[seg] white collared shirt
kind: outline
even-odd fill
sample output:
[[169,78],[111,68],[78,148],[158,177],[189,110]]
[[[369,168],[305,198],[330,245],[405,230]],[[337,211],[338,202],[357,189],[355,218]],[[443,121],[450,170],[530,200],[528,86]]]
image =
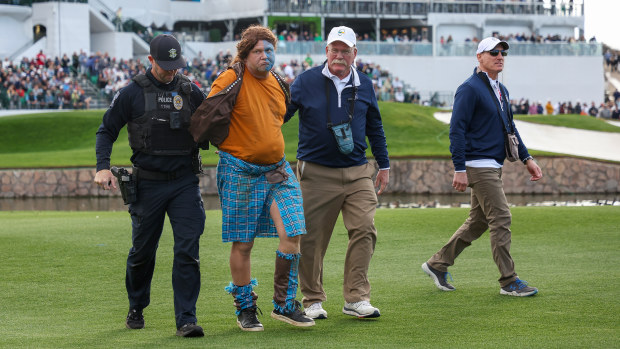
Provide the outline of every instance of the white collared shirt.
[[[493,159],[478,159],[476,160],[472,160],[466,161],[466,167],[481,168],[500,168],[503,166]],[[464,172],[462,171],[455,171],[458,172]]]
[[323,75],[324,75],[329,78],[334,82],[334,83],[339,96],[343,90],[350,79],[352,74],[352,69],[350,70],[348,75],[343,79],[342,80],[337,76],[331,73],[328,68],[326,64],[323,70]]
[[499,102],[502,109],[503,111],[503,106],[501,92],[499,82],[498,80],[494,80],[488,76],[489,75],[485,72],[484,72],[487,76],[489,80],[491,86]]
[[322,71],[322,74],[333,81],[337,91],[338,95],[338,107],[341,108],[341,94],[344,89],[352,77],[353,81],[352,85],[356,86],[360,86],[360,81],[355,67],[351,65],[349,74],[342,80],[337,76],[333,74],[329,71],[328,64],[326,63]]

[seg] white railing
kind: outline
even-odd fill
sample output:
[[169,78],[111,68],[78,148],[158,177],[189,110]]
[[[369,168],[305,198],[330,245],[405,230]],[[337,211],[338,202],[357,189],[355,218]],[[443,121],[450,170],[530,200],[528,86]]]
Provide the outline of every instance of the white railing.
[[89,0],[88,2],[90,6],[91,7],[102,14],[103,15],[112,23],[113,23],[116,17],[116,12],[109,7],[106,3],[100,0]]

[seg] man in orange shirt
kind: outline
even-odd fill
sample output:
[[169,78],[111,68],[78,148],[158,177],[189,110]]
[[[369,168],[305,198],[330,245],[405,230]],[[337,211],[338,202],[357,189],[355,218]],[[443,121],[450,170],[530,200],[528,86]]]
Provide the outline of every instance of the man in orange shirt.
[[[253,290],[257,283],[251,276],[250,254],[256,237],[279,237],[280,241],[276,254],[272,318],[297,326],[311,326],[315,323],[301,311],[301,304],[295,299],[297,290],[300,236],[306,232],[299,184],[284,156],[284,140],[281,131],[288,98],[288,86],[277,74],[271,71],[275,61],[276,37],[267,27],[251,26],[242,33],[241,41],[237,45],[237,55],[233,61],[237,68],[241,67],[242,84],[231,113],[227,136],[218,146],[220,158],[217,173],[217,182],[223,216],[222,235],[223,242],[232,242],[230,260],[232,281],[226,289],[235,299],[237,323],[243,331],[262,331],[263,327],[256,315],[256,301],[258,297]],[[228,69],[215,80],[205,103],[214,95],[230,86],[238,79],[235,69]]]

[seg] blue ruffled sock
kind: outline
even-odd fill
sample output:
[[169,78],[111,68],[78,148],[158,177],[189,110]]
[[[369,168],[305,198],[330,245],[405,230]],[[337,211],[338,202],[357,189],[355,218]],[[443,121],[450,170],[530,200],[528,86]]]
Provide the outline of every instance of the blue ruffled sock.
[[249,284],[243,286],[239,286],[235,285],[231,282],[225,287],[225,291],[230,294],[235,298],[235,306],[237,307],[236,316],[240,314],[241,310],[248,308],[256,307],[256,299],[259,297],[253,292],[253,288],[258,285],[257,281],[254,277]]

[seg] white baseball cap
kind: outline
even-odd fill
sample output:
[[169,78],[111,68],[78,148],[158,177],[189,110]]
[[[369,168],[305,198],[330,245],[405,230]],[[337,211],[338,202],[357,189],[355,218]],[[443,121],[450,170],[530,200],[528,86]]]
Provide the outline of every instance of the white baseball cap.
[[346,44],[350,47],[356,46],[356,36],[354,32],[351,28],[344,26],[333,27],[328,36],[327,45],[328,45],[335,41],[340,41]]
[[478,48],[476,53],[479,54],[483,52],[490,51],[494,49],[498,44],[502,44],[504,50],[508,50],[509,46],[507,42],[505,41],[499,40],[498,38],[494,37],[489,37],[484,39],[479,43]]

